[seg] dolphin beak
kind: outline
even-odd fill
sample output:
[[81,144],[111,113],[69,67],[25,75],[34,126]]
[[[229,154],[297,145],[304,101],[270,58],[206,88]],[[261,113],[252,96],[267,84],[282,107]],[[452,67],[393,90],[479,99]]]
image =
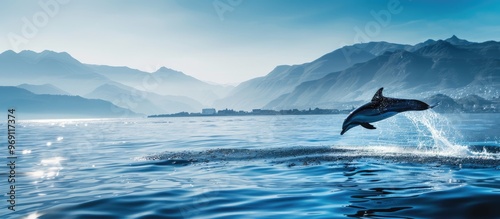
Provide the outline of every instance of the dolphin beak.
[[343,129],[340,134],[343,135],[347,130],[348,129]]

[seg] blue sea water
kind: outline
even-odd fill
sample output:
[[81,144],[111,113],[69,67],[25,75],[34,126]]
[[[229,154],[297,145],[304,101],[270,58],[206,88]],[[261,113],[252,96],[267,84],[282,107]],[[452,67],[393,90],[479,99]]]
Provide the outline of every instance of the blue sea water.
[[[339,135],[345,115],[206,117],[177,118],[19,121],[16,132],[17,141],[16,212],[8,210],[7,195],[3,196],[0,218],[323,218],[500,218],[500,114],[437,114],[431,111],[404,113],[374,124],[378,129],[369,130],[358,127],[351,129],[344,136]],[[7,167],[3,165],[0,184],[3,193],[8,190]],[[2,156],[1,163],[7,163],[6,156]],[[6,124],[2,123],[0,128],[6,130]],[[6,136],[2,136],[2,141],[6,142]]]

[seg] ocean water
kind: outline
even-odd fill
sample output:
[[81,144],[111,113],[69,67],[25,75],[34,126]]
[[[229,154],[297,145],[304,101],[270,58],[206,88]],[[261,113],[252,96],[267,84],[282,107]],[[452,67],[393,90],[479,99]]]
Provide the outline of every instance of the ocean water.
[[[19,121],[16,132],[18,158],[16,162],[16,212],[8,210],[7,195],[3,196],[0,218],[289,218],[500,218],[500,114],[437,114],[432,111],[404,113],[374,124],[378,129],[370,131],[357,126],[340,137],[341,124],[346,115],[210,117],[135,119],[60,120]],[[8,166],[2,167],[0,186],[4,195],[8,188],[7,178]],[[6,163],[7,147],[2,147],[1,163]],[[7,125],[3,122],[0,127],[5,130]],[[2,136],[2,141],[6,142],[6,136]]]

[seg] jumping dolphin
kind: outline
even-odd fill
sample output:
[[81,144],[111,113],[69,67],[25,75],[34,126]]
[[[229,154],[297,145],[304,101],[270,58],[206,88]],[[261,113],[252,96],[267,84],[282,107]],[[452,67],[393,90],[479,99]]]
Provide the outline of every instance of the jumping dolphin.
[[431,106],[423,102],[418,100],[402,99],[398,99],[394,98],[384,97],[382,93],[383,88],[382,86],[375,94],[370,102],[358,108],[350,113],[343,123],[341,135],[350,129],[359,125],[367,129],[376,129],[371,123],[383,120],[390,117],[402,112],[409,111],[419,111],[429,109],[434,107],[437,105]]

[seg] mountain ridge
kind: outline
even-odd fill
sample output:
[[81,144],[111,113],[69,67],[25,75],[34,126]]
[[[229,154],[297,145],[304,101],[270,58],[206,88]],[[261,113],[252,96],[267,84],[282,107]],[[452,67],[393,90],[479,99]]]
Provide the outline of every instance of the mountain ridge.
[[[383,41],[376,42],[360,43],[341,47],[310,62],[296,65],[280,65],[275,68],[265,76],[256,78],[243,82],[234,89],[226,98],[216,101],[216,105],[220,108],[227,108],[245,109],[273,107],[289,93],[293,92],[300,84],[320,79],[330,74],[341,71],[354,66],[357,64],[367,62],[388,52],[393,53],[399,51],[405,51],[427,57],[431,57],[436,59],[443,58],[447,59],[452,58],[461,58],[478,54],[489,54],[490,58],[497,54],[498,50],[493,46],[489,50],[484,48],[486,51],[468,51],[479,44],[460,39],[454,35],[452,37],[442,40],[434,40],[430,39],[424,42],[413,45],[394,43]],[[320,98],[317,96],[310,96],[311,100]],[[294,103],[286,107],[295,107]],[[297,95],[289,98],[299,98]]]
[[51,84],[65,91],[75,95],[83,95],[103,83],[111,82],[109,79],[93,71],[65,52],[57,53],[52,51],[46,50],[40,53],[25,50],[18,53],[11,51],[7,51],[0,54],[0,76],[3,78],[2,85],[11,86],[16,86],[20,84]]
[[499,42],[488,42],[490,48],[485,50],[483,43],[475,43],[459,40],[460,44],[455,45],[445,40],[439,40],[415,50],[397,50],[392,52],[388,51],[366,62],[354,65],[343,71],[331,73],[320,79],[301,84],[291,92],[273,100],[263,107],[268,109],[300,108],[315,107],[332,108],[332,104],[338,104],[343,102],[362,101],[369,100],[372,94],[372,90],[379,87],[386,87],[400,91],[396,94],[409,96],[417,94],[424,96],[442,92],[458,98],[467,94],[479,94],[493,97],[499,93],[500,69],[500,59],[491,55],[498,51]]
[[100,74],[109,78],[116,82],[129,86],[142,91],[152,92],[163,95],[185,96],[196,100],[204,105],[210,106],[215,100],[225,96],[232,88],[231,86],[214,85],[204,82],[193,77],[172,69],[164,67],[159,68],[156,72],[150,73],[139,70],[126,67],[121,67],[97,65],[86,65],[88,66]]
[[106,101],[102,100],[88,99],[79,96],[40,94],[36,94],[22,88],[11,86],[0,86],[0,107],[5,109],[10,108],[14,108],[21,119],[52,119],[75,118],[110,118],[133,117],[141,116],[125,108],[118,107]]
[[[39,94],[77,95],[84,96],[104,85],[112,85],[118,87],[128,85],[122,81],[129,82],[142,90],[135,90],[127,93],[129,97],[134,96],[134,100],[139,100],[136,94],[146,92],[151,95],[148,101],[157,101],[154,105],[161,105],[160,109],[170,112],[174,110],[181,110],[200,111],[204,106],[208,106],[214,100],[224,95],[233,87],[227,86],[211,85],[177,71],[163,67],[152,73],[149,73],[126,67],[100,66],[100,67],[115,70],[111,74],[106,74],[98,70],[96,66],[82,63],[66,52],[57,52],[46,50],[39,52],[25,50],[18,52],[8,50],[0,53],[0,76],[2,80],[0,86],[20,86]],[[201,104],[197,101],[181,97],[192,93],[196,93],[198,100],[204,100],[206,104]],[[171,103],[170,108],[166,103]]]

